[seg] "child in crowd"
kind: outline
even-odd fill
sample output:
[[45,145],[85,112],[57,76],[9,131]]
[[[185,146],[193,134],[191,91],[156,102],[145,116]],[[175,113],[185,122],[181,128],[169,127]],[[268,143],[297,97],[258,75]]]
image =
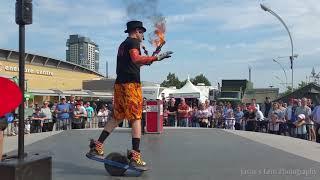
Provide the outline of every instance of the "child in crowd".
[[302,139],[307,140],[307,135],[306,122],[305,120],[306,118],[304,114],[299,114],[298,116],[298,120],[294,123],[296,127],[296,131],[297,137],[298,138]]
[[225,125],[226,129],[229,129],[234,130],[235,128],[235,120],[233,111],[228,111],[227,115],[225,119]]
[[316,141],[316,134],[314,126],[314,122],[313,121],[310,117],[309,115],[309,117],[305,119],[307,132],[308,136],[307,134],[307,140],[312,141]]
[[269,128],[267,129],[269,129],[269,133],[274,134],[279,134],[279,124],[281,121],[279,119],[277,114],[276,113],[272,113],[270,118],[269,121],[269,125],[268,123]]

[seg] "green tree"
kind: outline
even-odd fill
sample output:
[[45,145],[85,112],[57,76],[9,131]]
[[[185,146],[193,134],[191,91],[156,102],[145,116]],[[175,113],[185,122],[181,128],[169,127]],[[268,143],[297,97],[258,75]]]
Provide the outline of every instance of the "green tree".
[[[305,81],[300,81],[302,82],[298,83],[298,87],[293,89],[294,91],[305,86],[309,84],[309,83]],[[284,96],[290,94],[292,91],[292,87],[291,86],[287,86],[286,92],[285,90],[282,94],[281,92],[281,96]]]
[[303,81],[302,81],[298,84],[298,88],[301,88],[309,84],[307,83],[309,82]]
[[167,79],[162,82],[161,85],[163,87],[167,87],[174,86],[178,88],[180,88],[181,84],[180,80],[176,76],[174,73],[170,73],[167,75]]
[[201,74],[199,75],[198,75],[192,79],[191,78],[191,82],[195,85],[197,85],[199,83],[204,83],[206,87],[207,86],[211,86],[211,84],[209,80],[202,74]]

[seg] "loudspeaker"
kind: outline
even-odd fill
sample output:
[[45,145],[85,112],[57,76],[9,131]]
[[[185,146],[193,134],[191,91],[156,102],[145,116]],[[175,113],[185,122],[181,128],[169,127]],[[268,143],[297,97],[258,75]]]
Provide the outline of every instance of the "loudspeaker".
[[35,155],[29,155],[24,158],[25,159],[20,160],[16,158],[8,159],[3,160],[5,161],[0,162],[0,174],[1,180],[52,180],[52,157],[45,155],[33,154]]
[[17,0],[16,3],[16,23],[19,25],[25,25],[32,24],[32,0]]

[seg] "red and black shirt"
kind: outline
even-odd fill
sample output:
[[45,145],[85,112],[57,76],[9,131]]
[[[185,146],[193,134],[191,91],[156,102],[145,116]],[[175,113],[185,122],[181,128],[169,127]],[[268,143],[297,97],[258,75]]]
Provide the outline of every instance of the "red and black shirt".
[[119,46],[117,57],[117,66],[116,71],[117,75],[116,82],[114,82],[118,84],[134,82],[140,83],[140,65],[133,62],[133,60],[131,59],[129,51],[132,49],[136,49],[139,51],[139,55],[141,55],[140,47],[140,43],[139,40],[129,37]]

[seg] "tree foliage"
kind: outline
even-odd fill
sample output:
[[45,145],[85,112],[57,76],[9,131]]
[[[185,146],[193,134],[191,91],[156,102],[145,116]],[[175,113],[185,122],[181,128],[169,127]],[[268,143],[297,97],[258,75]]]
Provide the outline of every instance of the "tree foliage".
[[170,73],[167,75],[167,79],[162,82],[161,85],[163,87],[169,87],[173,86],[179,88],[183,87],[181,85],[180,79],[179,81],[178,77],[176,77],[175,73]]
[[[179,80],[177,76],[173,73],[170,72],[167,76],[167,79],[162,82],[161,85],[163,87],[167,87],[174,86],[179,89],[185,85],[187,81],[187,79],[182,81]],[[209,80],[202,74],[200,74],[195,77],[190,79],[191,82],[195,85],[197,85],[199,83],[203,83],[207,86],[211,86],[211,84]]]
[[[290,94],[292,91],[292,87],[291,86],[287,86],[286,92],[285,90],[282,94],[281,92],[281,96],[284,96]],[[309,83],[305,81],[300,81],[302,82],[298,83],[298,88],[294,88],[293,91],[294,91],[305,86],[309,84]]]
[[211,84],[209,80],[202,74],[198,75],[194,78],[190,80],[192,81],[191,82],[195,85],[197,85],[199,83],[204,83],[206,87],[207,86],[211,86]]

